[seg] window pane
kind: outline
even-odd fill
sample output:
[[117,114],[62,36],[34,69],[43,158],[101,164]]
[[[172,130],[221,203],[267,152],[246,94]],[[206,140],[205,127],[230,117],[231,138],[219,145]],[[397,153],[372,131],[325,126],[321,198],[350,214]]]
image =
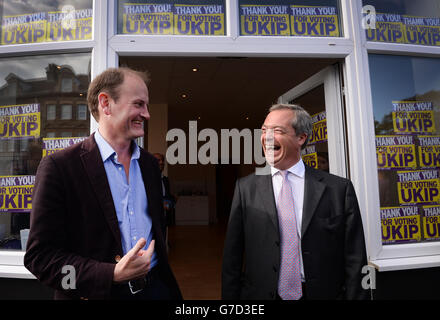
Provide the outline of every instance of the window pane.
[[77,106],[77,120],[87,120],[87,105],[83,104]]
[[[86,105],[86,94],[90,77],[90,54],[85,52],[80,54],[63,54],[13,58],[0,58],[0,249],[21,249],[20,230],[29,228],[29,213],[31,209],[32,191],[37,167],[43,155],[49,149],[55,153],[54,147],[58,144],[45,144],[43,139],[50,137],[59,138],[66,135],[73,136],[83,135],[90,130],[89,120],[72,120],[72,105]],[[62,78],[67,73],[74,84],[70,92],[62,92]],[[58,107],[63,115],[71,120],[57,121],[55,115]]]
[[47,105],[47,120],[55,120],[56,118],[56,105]]
[[73,82],[71,78],[63,78],[61,84],[61,91],[64,92],[71,92],[73,88],[72,89],[73,83]]
[[0,3],[3,4],[0,17],[2,22],[1,33],[1,44],[19,44],[49,42],[60,41],[85,40],[92,39],[93,15],[92,0],[46,0],[32,1],[31,6],[28,1],[5,0]]
[[440,217],[440,92],[440,59],[370,54],[369,58],[376,140],[376,148],[379,182],[383,244],[395,244],[413,242],[440,241],[440,233],[438,221]]
[[219,36],[226,35],[225,0],[157,0],[153,1],[139,0],[118,0],[118,33],[127,34],[158,35],[180,35]]
[[440,46],[440,2],[437,0],[422,0],[418,1],[410,0],[402,0],[398,1],[390,0],[363,0],[363,4],[373,6],[376,14],[369,12],[364,13],[364,19],[366,30],[367,41],[399,43]]
[[64,120],[71,120],[72,118],[72,105],[62,105],[61,108],[61,119]]
[[340,21],[339,4],[339,0],[268,0],[264,1],[246,0],[239,0],[240,29],[240,34],[244,36],[295,36],[318,37],[338,37],[342,36],[342,29]]

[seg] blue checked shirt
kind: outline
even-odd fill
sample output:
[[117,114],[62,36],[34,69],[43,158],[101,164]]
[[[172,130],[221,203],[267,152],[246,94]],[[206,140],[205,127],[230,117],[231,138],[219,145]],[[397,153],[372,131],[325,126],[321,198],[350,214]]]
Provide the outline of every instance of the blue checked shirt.
[[[144,184],[138,161],[140,154],[140,150],[137,144],[133,141],[134,146],[130,164],[129,175],[129,183],[127,183],[126,175],[123,165],[118,161],[116,152],[96,129],[95,137],[104,165],[111,191],[117,215],[120,230],[122,247],[124,256],[135,245],[140,238],[144,237],[147,241],[146,245],[143,249],[147,249],[152,239],[152,223],[151,218],[148,213],[148,202]],[[158,263],[155,251],[152,256],[151,269]]]

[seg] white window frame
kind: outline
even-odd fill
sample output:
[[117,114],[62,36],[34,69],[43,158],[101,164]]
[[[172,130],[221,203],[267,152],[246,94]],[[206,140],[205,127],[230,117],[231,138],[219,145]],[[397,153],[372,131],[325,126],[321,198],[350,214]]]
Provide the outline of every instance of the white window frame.
[[323,85],[327,128],[327,138],[330,173],[338,175],[342,177],[347,177],[347,172],[346,153],[344,125],[343,121],[344,119],[340,93],[341,91],[338,70],[337,66],[331,65],[318,72],[285,93],[278,98],[278,103],[287,103],[307,93],[321,85]]
[[[386,271],[412,269],[440,266],[440,242],[388,245],[382,245],[382,235],[380,217],[380,208],[377,167],[373,107],[370,80],[368,57],[370,53],[440,58],[440,48],[428,46],[370,42],[366,41],[366,36],[363,28],[353,28],[354,32],[355,49],[353,56],[348,56],[346,67],[347,105],[357,105],[362,112],[355,113],[350,107],[347,112],[348,127],[352,127],[351,132],[359,132],[358,136],[348,134],[350,153],[350,166],[352,173],[352,180],[356,185],[361,206],[365,208],[368,213],[363,222],[367,237],[369,260],[379,271]],[[352,8],[352,14],[355,21],[362,21],[362,0],[354,0]],[[354,86],[358,86],[358,90],[355,90]]]

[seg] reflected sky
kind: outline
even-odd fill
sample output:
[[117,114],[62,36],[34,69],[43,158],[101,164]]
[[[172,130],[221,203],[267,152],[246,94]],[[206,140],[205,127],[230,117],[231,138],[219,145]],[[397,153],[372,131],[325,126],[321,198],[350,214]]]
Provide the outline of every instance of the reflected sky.
[[369,60],[371,84],[373,103],[374,117],[376,121],[382,121],[384,115],[389,114],[392,110],[392,101],[401,100],[412,98],[417,95],[419,96],[431,91],[440,91],[440,60],[428,58],[421,58],[401,56],[394,56],[374,54],[369,54]]
[[92,8],[92,0],[37,0],[4,0],[3,3],[3,16],[26,14],[31,13],[41,12],[56,11],[61,11],[62,7],[66,5],[71,5],[77,9]]
[[88,74],[90,67],[90,53],[81,53],[77,54],[67,54],[51,55],[37,56],[18,58],[0,58],[0,88],[6,84],[5,77],[11,73],[13,73],[23,79],[37,79],[46,78],[46,68],[49,64],[64,65],[70,66],[76,74]]

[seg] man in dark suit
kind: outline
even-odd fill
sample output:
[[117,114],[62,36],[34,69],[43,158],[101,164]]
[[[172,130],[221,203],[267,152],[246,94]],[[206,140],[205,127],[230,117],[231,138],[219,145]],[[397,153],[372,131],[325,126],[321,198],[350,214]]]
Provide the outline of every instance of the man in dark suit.
[[364,236],[360,212],[354,189],[350,181],[306,166],[301,159],[301,150],[306,144],[312,128],[311,118],[307,112],[299,106],[278,104],[271,107],[262,127],[262,135],[261,139],[267,162],[271,165],[269,174],[263,175],[254,174],[238,180],[236,184],[224,249],[222,277],[222,299],[279,299],[286,300],[309,299],[363,299],[368,297],[368,292],[361,287],[362,277],[362,267],[367,264]]
[[165,158],[163,154],[159,153],[154,153],[153,156],[157,159],[161,173],[162,187],[162,193],[164,201],[164,208],[166,217],[166,221],[168,226],[175,224],[175,205],[176,201],[175,197],[171,194],[169,178],[163,174],[165,163]]
[[162,202],[160,172],[156,161],[152,155],[137,146],[134,139],[144,135],[143,122],[149,119],[148,105],[147,75],[127,68],[115,68],[106,70],[95,78],[90,85],[87,97],[91,113],[99,123],[99,129],[83,142],[46,157],[41,161],[36,175],[30,231],[24,262],[25,266],[43,283],[55,289],[55,299],[150,299],[154,300],[181,299],[181,293],[168,263],[164,237],[165,225]]

